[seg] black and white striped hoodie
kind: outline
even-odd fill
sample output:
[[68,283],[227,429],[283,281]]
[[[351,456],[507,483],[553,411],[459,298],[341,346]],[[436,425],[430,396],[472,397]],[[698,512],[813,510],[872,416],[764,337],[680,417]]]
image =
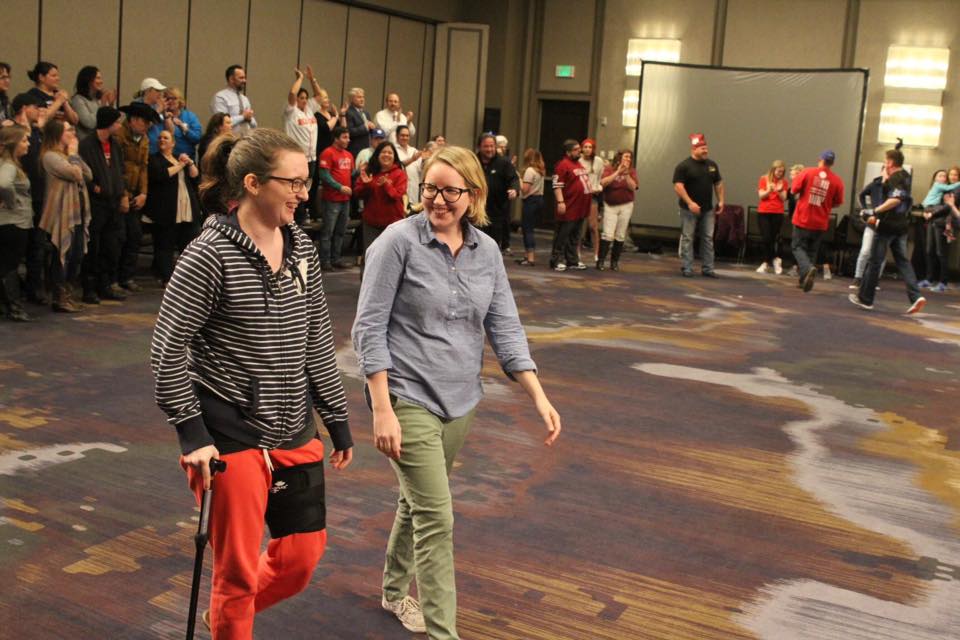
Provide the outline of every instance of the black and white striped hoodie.
[[165,291],[152,340],[151,364],[156,380],[156,400],[177,430],[183,454],[214,443],[222,454],[249,448],[297,448],[317,436],[310,405],[318,411],[337,451],[352,447],[344,391],[337,363],[317,252],[305,233],[293,224],[284,227],[284,259],[279,274],[272,273],[266,258],[240,228],[235,215],[209,216],[199,237],[185,250]]

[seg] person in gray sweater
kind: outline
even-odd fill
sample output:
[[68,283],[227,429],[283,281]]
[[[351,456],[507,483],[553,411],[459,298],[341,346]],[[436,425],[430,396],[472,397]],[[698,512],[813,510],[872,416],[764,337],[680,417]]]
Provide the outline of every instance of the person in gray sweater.
[[81,141],[88,136],[95,134],[97,110],[102,106],[109,106],[115,104],[116,94],[113,90],[103,91],[104,84],[102,74],[97,67],[88,65],[83,67],[78,73],[75,88],[75,93],[69,102],[79,117],[76,127],[77,137]]
[[20,307],[17,269],[26,252],[29,231],[33,226],[33,215],[29,179],[23,170],[20,160],[29,150],[29,131],[22,126],[12,125],[0,129],[0,311],[6,318],[16,321],[30,321],[30,316]]

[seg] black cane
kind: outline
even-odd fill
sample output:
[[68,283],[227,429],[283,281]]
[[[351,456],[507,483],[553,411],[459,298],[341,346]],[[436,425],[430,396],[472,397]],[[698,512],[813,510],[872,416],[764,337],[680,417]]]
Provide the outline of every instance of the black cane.
[[218,459],[210,459],[210,466],[211,484],[209,489],[205,489],[202,497],[200,515],[197,533],[194,537],[196,552],[193,574],[186,636],[186,640],[193,640],[194,634],[204,552],[209,536],[209,518],[212,498],[213,478],[217,472],[226,471],[227,463]]

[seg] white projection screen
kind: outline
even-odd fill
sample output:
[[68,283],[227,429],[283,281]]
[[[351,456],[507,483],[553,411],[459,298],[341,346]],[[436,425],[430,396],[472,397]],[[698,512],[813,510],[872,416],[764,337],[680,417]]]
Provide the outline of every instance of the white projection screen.
[[747,207],[757,205],[757,181],[775,159],[783,160],[788,168],[794,164],[815,165],[821,152],[829,148],[837,154],[834,169],[845,183],[845,203],[836,211],[840,217],[848,212],[859,188],[855,179],[865,106],[868,72],[864,69],[781,70],[714,67],[666,63],[643,62],[635,155],[639,187],[632,219],[633,225],[679,228],[678,203],[672,181],[675,165],[690,154],[689,133],[703,133],[709,143],[709,157],[718,163],[726,192],[725,203]]

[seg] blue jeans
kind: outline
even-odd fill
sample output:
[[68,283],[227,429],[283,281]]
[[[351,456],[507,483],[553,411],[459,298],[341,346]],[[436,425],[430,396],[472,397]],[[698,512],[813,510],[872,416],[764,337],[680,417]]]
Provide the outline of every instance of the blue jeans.
[[800,282],[803,282],[808,271],[817,267],[812,263],[817,257],[824,231],[820,230],[812,230],[799,227],[794,227],[791,242],[791,249],[797,264]]
[[870,256],[859,291],[859,297],[862,302],[872,304],[874,300],[876,288],[881,271],[881,265],[886,255],[888,245],[892,253],[898,270],[905,283],[908,298],[911,304],[917,300],[921,295],[914,270],[907,254],[907,240],[908,234],[905,232],[897,235],[887,234],[877,231],[874,237]]
[[693,246],[694,236],[699,220],[700,248],[703,272],[711,272],[714,267],[714,239],[715,213],[713,209],[703,211],[699,214],[694,214],[685,209],[679,209],[681,221],[680,258],[683,272],[693,271]]
[[343,239],[349,214],[349,201],[325,201],[323,203],[323,227],[318,250],[321,263],[328,263],[335,262],[340,259]]
[[524,247],[526,251],[534,251],[535,247],[535,226],[543,206],[543,196],[535,196],[529,196],[523,200],[522,207],[522,224]]
[[[875,233],[873,227],[865,226],[862,235],[862,239],[861,248],[857,260],[855,270],[855,278],[862,280],[870,255]],[[879,274],[883,273],[885,265],[885,259],[880,268]]]

